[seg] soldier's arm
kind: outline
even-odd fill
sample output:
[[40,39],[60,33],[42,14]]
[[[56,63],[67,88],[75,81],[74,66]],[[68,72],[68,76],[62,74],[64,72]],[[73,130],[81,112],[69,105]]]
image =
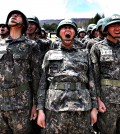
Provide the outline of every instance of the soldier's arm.
[[100,90],[101,86],[100,81],[100,67],[99,63],[100,65],[99,54],[99,50],[97,48],[97,44],[93,45],[90,51],[91,60],[92,62],[92,66],[93,74],[95,82],[95,86],[97,93],[97,97],[100,97]]
[[93,73],[91,62],[90,55],[89,58],[89,90],[91,98],[92,106],[90,117],[91,121],[91,125],[93,126],[93,124],[97,122],[97,117],[98,109],[97,111],[98,106],[97,99],[97,92],[96,91],[94,78]]
[[88,87],[89,85],[89,90],[91,98],[92,106],[92,108],[98,108],[97,99],[97,94],[95,85],[95,81],[93,73],[92,66],[91,62],[90,55],[88,56],[89,60],[89,68],[88,73],[89,83]]
[[47,81],[45,72],[43,72],[41,76],[41,78],[38,90],[37,97],[37,104],[38,102],[37,106],[38,114],[37,123],[40,127],[45,128],[46,127],[45,122],[45,115],[44,110],[45,106],[46,92],[47,88],[46,90],[47,86]]
[[102,113],[106,111],[106,108],[103,102],[101,101],[100,96],[101,96],[100,93],[101,84],[99,83],[101,82],[100,75],[100,68],[98,67],[100,67],[99,63],[100,65],[99,54],[99,50],[97,50],[97,44],[95,44],[91,49],[90,53],[91,55],[92,64],[93,74],[94,72],[95,86],[97,91],[97,95],[98,105],[99,112],[103,112]]
[[44,112],[46,97],[46,93],[48,85],[47,76],[47,67],[48,63],[46,59],[47,59],[47,54],[46,54],[43,61],[42,68],[42,73],[40,81],[38,90],[37,95],[37,105],[38,115],[37,124],[41,127],[45,128],[45,116]]
[[38,90],[37,95],[37,109],[40,110],[38,109],[43,110],[44,110],[45,101],[45,97],[47,88],[47,78],[45,77],[47,77],[45,72],[43,70],[43,73],[42,73],[40,81]]
[[40,60],[39,62],[40,57],[39,59],[40,53],[39,48],[37,43],[35,41],[32,45],[32,55],[31,66],[32,70],[31,68],[32,72],[32,89],[33,101],[33,105],[37,105],[37,91],[39,86],[40,76]]

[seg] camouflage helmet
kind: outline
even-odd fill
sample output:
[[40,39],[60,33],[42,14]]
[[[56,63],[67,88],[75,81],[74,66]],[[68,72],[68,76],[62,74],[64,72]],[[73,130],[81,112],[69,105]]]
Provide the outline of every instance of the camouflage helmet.
[[6,26],[9,31],[9,28],[7,24],[3,22],[1,22],[0,25],[0,27],[4,26],[5,28]]
[[109,17],[104,20],[104,25],[103,23],[102,28],[103,32],[106,32],[108,26],[115,23],[120,23],[120,15],[118,14],[113,14],[113,15]]
[[8,15],[6,21],[7,26],[9,21],[9,20],[11,16],[12,15],[16,13],[22,14],[21,15],[23,19],[23,21],[24,27],[22,33],[25,33],[27,29],[28,25],[28,22],[26,17],[21,11],[17,10],[12,10]]
[[97,23],[97,28],[96,26],[97,30],[104,24],[104,22],[105,18],[100,18],[102,19],[99,19]]
[[83,28],[78,27],[77,30],[78,31]]
[[84,28],[80,28],[78,31],[78,35],[80,32],[84,32],[86,35],[86,32]]
[[93,29],[93,27],[97,24],[89,24],[87,28],[87,33]]
[[39,20],[36,16],[32,16],[27,18],[28,20],[28,22],[34,22],[37,26],[40,31],[41,31],[41,27],[39,21]]
[[56,32],[56,33],[59,38],[59,33],[61,28],[65,25],[69,25],[73,27],[75,31],[75,35],[77,35],[77,25],[73,20],[69,19],[65,19],[61,21],[58,26]]

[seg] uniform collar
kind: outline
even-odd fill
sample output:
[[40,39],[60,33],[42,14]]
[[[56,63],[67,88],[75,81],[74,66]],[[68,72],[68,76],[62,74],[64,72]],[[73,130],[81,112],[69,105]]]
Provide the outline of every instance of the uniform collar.
[[76,51],[77,49],[76,50],[74,43],[71,48],[67,48],[61,45],[60,48],[61,50],[69,52]]
[[6,44],[7,43],[20,42],[24,41],[26,38],[23,34],[20,38],[16,39],[12,39],[11,36],[8,36],[6,40]]
[[120,41],[119,41],[116,43],[114,43],[107,39],[107,44],[108,42],[109,46],[114,47],[120,47]]

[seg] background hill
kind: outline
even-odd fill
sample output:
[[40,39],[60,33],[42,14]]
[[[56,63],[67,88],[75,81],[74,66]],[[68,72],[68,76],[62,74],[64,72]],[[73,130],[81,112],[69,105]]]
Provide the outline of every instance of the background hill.
[[[49,19],[47,20],[40,20],[40,23],[41,25],[48,24],[56,23],[57,24],[62,20],[64,19]],[[81,22],[82,23],[87,21],[91,18],[72,18],[76,23],[80,23]]]
[[[101,17],[101,15],[97,13],[95,16],[96,17],[90,18],[70,18],[76,22],[78,28],[82,28],[86,29],[88,25],[92,23],[97,24],[98,20],[102,18],[104,18],[104,13]],[[61,20],[64,20],[62,19],[48,19],[44,20],[40,20],[40,24],[42,28],[43,27],[47,32],[55,32],[57,28],[58,24]]]

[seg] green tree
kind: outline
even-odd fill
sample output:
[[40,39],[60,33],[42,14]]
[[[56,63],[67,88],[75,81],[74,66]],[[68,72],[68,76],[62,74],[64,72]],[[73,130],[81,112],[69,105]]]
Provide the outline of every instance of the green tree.
[[89,21],[84,23],[86,24],[84,24],[87,29],[87,27],[88,25],[92,23],[95,24],[97,24],[98,20],[105,17],[104,14],[100,15],[101,14],[96,13],[95,17],[92,18],[88,20]]
[[89,25],[91,23],[97,24],[97,21],[103,17],[101,15],[97,13],[93,19],[92,17],[89,21]]
[[54,23],[52,23],[51,26],[51,31],[56,31],[58,24]]
[[56,31],[58,24],[54,23],[50,24],[45,24],[44,22],[43,28],[45,28],[45,30],[49,31],[47,32],[52,32]]

